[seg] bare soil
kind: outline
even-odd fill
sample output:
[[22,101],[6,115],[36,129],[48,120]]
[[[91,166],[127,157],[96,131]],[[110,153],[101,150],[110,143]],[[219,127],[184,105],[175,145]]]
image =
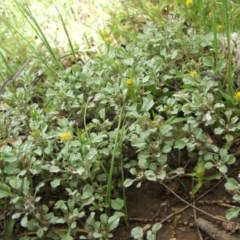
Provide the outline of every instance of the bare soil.
[[[190,206],[184,210],[183,209],[188,205],[180,200],[171,192],[159,183],[146,182],[141,188],[132,187],[127,190],[127,194],[129,221],[129,227],[124,223],[117,229],[114,235],[114,240],[124,240],[131,239],[131,229],[137,226],[143,227],[148,230],[150,226],[157,222],[162,222],[162,227],[157,235],[157,239],[162,240],[215,240],[214,234],[220,231],[220,236],[226,234],[227,238],[223,240],[227,240],[240,239],[240,218],[237,219],[224,225],[225,215],[228,204],[233,205],[237,203],[231,203],[232,196],[226,192],[223,182],[214,182],[210,185],[206,186],[199,192],[195,198],[195,203],[192,200],[188,191],[191,187],[192,183],[190,179],[181,179],[181,184],[170,184],[172,191],[188,202],[193,204],[197,207],[206,212],[209,216],[197,210]],[[210,224],[213,224],[215,233],[213,232],[208,233],[198,230],[195,219],[201,219],[208,220],[210,229]],[[205,193],[206,193],[204,197],[200,197]],[[231,227],[235,221],[234,227]],[[222,219],[222,221],[217,219]]]

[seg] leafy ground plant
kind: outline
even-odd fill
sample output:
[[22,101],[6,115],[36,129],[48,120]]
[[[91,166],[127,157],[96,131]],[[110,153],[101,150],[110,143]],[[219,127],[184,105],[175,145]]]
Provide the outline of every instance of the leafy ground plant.
[[[146,1],[127,2],[122,4],[119,13],[103,26],[97,25],[98,41],[91,43],[92,38],[85,36],[85,51],[79,51],[74,43],[60,7],[56,10],[70,51],[60,51],[45,31],[40,21],[33,13],[31,5],[14,1],[14,11],[21,15],[39,40],[40,44],[31,43],[30,51],[32,59],[13,84],[8,85],[1,97],[0,127],[1,131],[0,154],[0,207],[5,216],[1,221],[3,228],[3,237],[10,239],[15,236],[22,240],[35,239],[110,239],[121,220],[128,223],[127,201],[125,189],[134,185],[140,187],[145,181],[158,182],[181,181],[182,177],[191,178],[194,183],[191,192],[192,199],[201,189],[203,184],[218,179],[226,179],[226,190],[234,190],[233,198],[239,202],[239,185],[236,180],[228,177],[229,166],[236,163],[238,132],[240,128],[239,113],[239,92],[237,88],[234,64],[231,59],[232,52],[230,34],[233,25],[229,26],[229,10],[235,17],[239,15],[238,8],[234,8],[236,3],[228,1],[210,3],[206,1],[175,1],[169,5],[165,3]],[[132,230],[131,234],[134,239],[143,239],[145,233],[147,239],[157,239],[157,233],[161,228],[161,223],[156,223],[147,230],[137,227]],[[227,39],[227,58],[219,44],[223,36]],[[239,209],[230,209],[227,213],[228,218],[239,216]],[[10,69],[5,52],[2,56],[5,61],[3,75]],[[221,24],[219,16],[225,10],[225,21]],[[28,38],[21,33],[23,43]],[[203,20],[199,25],[198,16]],[[214,7],[218,10],[211,14]]]

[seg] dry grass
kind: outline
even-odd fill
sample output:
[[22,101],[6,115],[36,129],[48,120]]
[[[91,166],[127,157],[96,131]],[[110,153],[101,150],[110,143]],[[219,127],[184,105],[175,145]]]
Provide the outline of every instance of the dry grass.
[[[108,10],[116,11],[117,7],[120,3],[118,0],[111,0],[107,1],[101,0],[90,1],[86,0],[74,0],[71,4],[67,3],[70,1],[64,1],[59,5],[57,7],[62,16],[65,23],[70,36],[71,40],[75,46],[78,46],[80,51],[85,48],[84,43],[88,40],[94,45],[95,42],[99,40],[99,30],[106,27],[106,23],[109,19]],[[37,20],[40,20],[41,25],[44,29],[44,33],[48,36],[55,45],[64,52],[66,51],[68,46],[67,39],[66,35],[64,31],[60,20],[58,11],[54,5],[49,5],[44,11],[44,15],[41,8],[37,5],[32,5],[31,9],[35,15]]]

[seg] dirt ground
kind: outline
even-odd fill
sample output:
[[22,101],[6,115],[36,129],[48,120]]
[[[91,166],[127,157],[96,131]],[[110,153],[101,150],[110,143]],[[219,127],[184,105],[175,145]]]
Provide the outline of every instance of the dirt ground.
[[[215,182],[203,188],[196,196],[195,205],[210,215],[208,216],[190,206],[181,212],[181,210],[188,205],[177,198],[174,194],[158,183],[147,182],[140,188],[132,187],[127,190],[127,194],[129,221],[129,227],[122,223],[122,225],[116,230],[113,240],[124,240],[131,239],[131,229],[136,226],[144,227],[148,229],[149,223],[151,227],[156,222],[162,222],[162,227],[158,233],[157,239],[162,240],[220,240],[221,236],[225,240],[240,239],[240,218],[234,220],[235,229],[232,228],[233,221],[229,223],[225,224],[218,219],[226,220],[225,215],[227,208],[227,204],[232,205],[237,203],[230,203],[232,198],[230,194],[226,192],[223,182]],[[210,225],[213,224],[215,233],[210,231],[210,235],[219,234],[220,238],[217,236],[209,236],[209,233],[200,230],[198,231],[195,220],[200,218],[206,220],[207,220],[207,229],[210,229]],[[178,186],[176,191],[174,188],[171,189],[183,199],[190,203],[192,201],[188,192],[182,186]],[[183,184],[187,189],[191,189],[191,180],[182,178]],[[202,197],[203,193],[206,195]],[[172,213],[174,215],[170,217]]]

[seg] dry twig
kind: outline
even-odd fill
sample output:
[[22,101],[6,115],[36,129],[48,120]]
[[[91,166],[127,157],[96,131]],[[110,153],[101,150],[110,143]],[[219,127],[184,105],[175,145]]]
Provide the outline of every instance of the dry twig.
[[181,201],[188,205],[189,206],[202,213],[208,216],[213,219],[223,222],[229,222],[229,221],[221,219],[217,217],[212,215],[213,214],[210,214],[188,202],[182,198],[176,193],[166,185],[162,182],[161,184],[169,191]]
[[210,222],[201,218],[197,218],[199,219],[196,219],[196,223],[199,228],[205,232],[212,238],[216,240],[239,240],[239,237],[236,237],[223,231],[216,227]]
[[6,80],[0,88],[0,97],[2,96],[5,91],[5,88],[10,84],[15,81],[24,69],[29,63],[31,60],[31,58],[29,58],[14,74]]

